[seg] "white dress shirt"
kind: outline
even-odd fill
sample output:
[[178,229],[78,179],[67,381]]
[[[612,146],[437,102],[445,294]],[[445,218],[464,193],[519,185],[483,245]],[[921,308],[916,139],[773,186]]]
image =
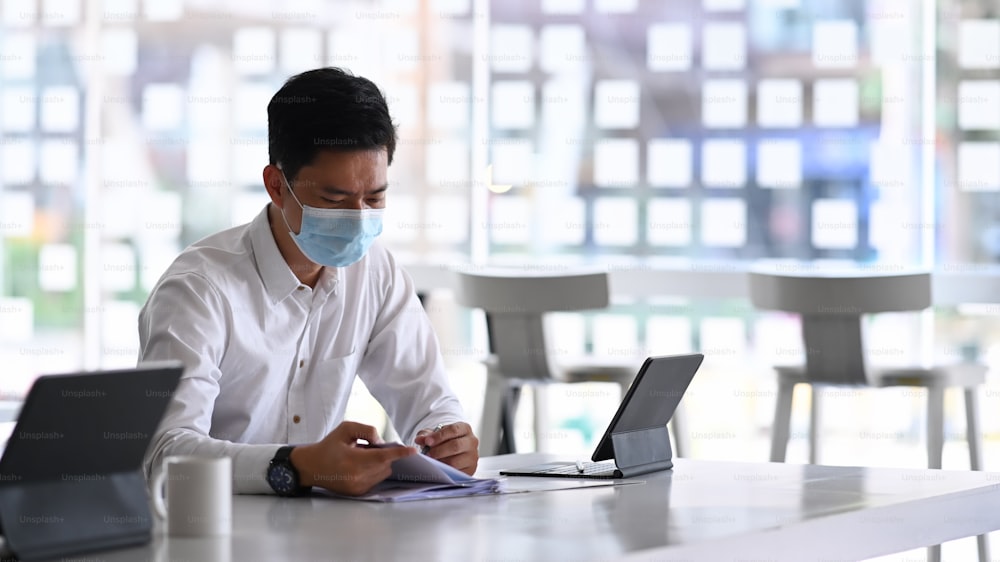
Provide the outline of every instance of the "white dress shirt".
[[281,445],[318,442],[342,421],[356,373],[386,410],[405,442],[412,443],[419,429],[464,420],[463,410],[449,386],[435,334],[415,292],[411,278],[396,263],[392,255],[376,242],[359,262],[344,268],[324,268],[314,290],[298,281],[283,258],[270,231],[267,207],[250,223],[209,236],[184,250],[159,280],[139,315],[140,361],[181,360],[186,370],[144,461],[147,478],[153,476],[167,455],[194,454],[232,457],[234,493],[263,493],[272,491],[265,478],[268,463]]

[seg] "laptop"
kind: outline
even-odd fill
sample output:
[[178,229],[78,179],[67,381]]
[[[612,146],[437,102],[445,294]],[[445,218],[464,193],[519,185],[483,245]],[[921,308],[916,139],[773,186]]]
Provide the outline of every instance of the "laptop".
[[672,450],[666,424],[672,416],[704,358],[703,354],[650,357],[645,360],[591,457],[592,462],[556,462],[499,471],[502,476],[517,476],[604,479],[626,478],[638,475],[672,468]]
[[144,456],[184,370],[179,362],[143,364],[139,368],[38,377],[31,387],[0,460],[0,530],[5,548],[21,559],[54,558],[95,550],[147,543],[151,537],[152,524],[142,466]]

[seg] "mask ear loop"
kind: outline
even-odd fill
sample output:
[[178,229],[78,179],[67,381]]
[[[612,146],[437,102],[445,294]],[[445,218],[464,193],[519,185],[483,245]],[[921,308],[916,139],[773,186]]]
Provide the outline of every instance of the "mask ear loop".
[[[288,192],[290,193],[297,204],[304,210],[304,207],[299,201],[294,193],[288,180],[280,166],[276,166],[284,181]],[[283,207],[280,209],[282,216],[284,222],[285,222],[288,229],[289,233],[293,237],[297,235],[297,234],[293,232],[285,216]]]

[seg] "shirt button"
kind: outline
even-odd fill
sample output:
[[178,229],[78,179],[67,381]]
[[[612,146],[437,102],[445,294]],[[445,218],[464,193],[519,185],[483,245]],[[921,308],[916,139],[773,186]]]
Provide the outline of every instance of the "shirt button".
[[293,423],[298,424],[300,423],[301,419],[299,415],[295,415],[294,417],[293,415]]
[[305,367],[304,366],[305,363],[304,360],[300,360],[299,364],[299,368]]
[[297,287],[297,290],[301,291],[305,290],[306,287],[302,285],[301,285]]

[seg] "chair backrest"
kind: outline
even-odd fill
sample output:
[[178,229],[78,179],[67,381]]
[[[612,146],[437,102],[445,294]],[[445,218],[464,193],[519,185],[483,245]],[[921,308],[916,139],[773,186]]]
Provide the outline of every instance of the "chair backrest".
[[495,356],[499,370],[507,376],[526,379],[551,379],[554,375],[544,333],[543,315],[547,312],[570,311],[605,308],[609,302],[608,277],[606,272],[571,273],[557,275],[537,274],[521,269],[510,268],[472,271],[456,271],[456,302],[466,307],[483,309],[486,313],[490,350]]
[[931,305],[931,274],[926,272],[885,275],[851,275],[837,274],[809,276],[753,271],[748,274],[751,302],[757,309],[783,311],[801,315],[802,337],[806,360],[806,377],[812,382],[834,384],[864,384],[868,381],[864,345],[862,316],[866,314],[923,310]]

